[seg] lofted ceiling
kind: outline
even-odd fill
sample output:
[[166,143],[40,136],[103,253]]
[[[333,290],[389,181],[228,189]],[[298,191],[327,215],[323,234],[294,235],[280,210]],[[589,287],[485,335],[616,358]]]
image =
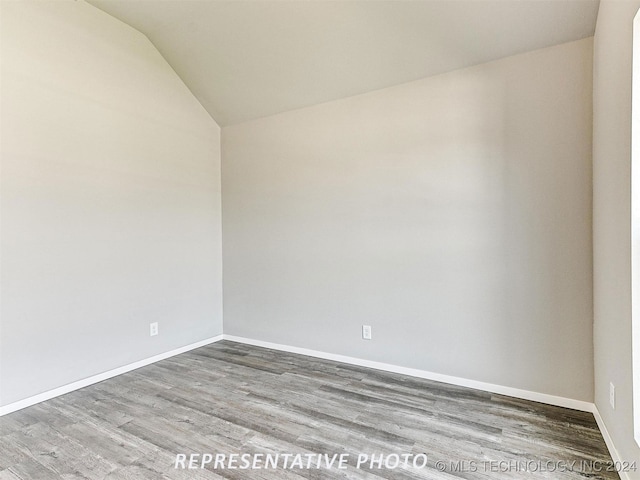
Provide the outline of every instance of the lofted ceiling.
[[407,0],[403,1],[255,0],[87,0],[92,4],[144,33],[154,44],[216,121],[224,126],[403,83],[519,53],[592,36],[594,32],[599,0]]

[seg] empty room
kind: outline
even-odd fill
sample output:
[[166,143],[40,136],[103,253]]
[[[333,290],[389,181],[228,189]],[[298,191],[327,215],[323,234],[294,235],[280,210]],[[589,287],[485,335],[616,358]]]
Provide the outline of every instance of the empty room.
[[0,480],[364,479],[369,480],[455,479],[640,480],[640,0],[0,0]]

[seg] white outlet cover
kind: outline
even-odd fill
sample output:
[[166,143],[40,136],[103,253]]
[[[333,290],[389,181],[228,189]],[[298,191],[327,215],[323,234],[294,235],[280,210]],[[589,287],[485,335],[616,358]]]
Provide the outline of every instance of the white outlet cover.
[[610,404],[613,409],[615,409],[615,387],[612,382],[611,384],[610,382]]
[[154,336],[158,335],[159,331],[157,322],[154,322],[150,324],[150,336]]
[[371,340],[372,338],[372,327],[367,325],[363,325],[362,328],[362,338],[367,340]]

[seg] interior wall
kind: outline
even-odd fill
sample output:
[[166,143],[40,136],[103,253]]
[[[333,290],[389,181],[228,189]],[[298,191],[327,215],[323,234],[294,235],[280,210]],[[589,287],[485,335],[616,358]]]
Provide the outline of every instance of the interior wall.
[[[330,352],[585,401],[593,401],[591,192],[592,80],[592,39],[585,39],[366,94],[224,128],[222,135],[223,163],[224,297],[225,334]],[[373,340],[361,340],[361,325],[372,325]]]
[[[640,450],[633,437],[632,380],[631,266],[631,105],[633,19],[640,6],[639,0],[601,0],[594,42],[594,94],[593,191],[594,294],[595,403],[623,460],[629,461],[640,458]],[[614,410],[609,403],[609,383],[614,383],[616,390],[616,405]],[[640,479],[640,472],[629,472],[630,478]]]
[[[221,277],[220,130],[145,36],[82,1],[2,2],[1,128],[1,278],[2,284],[0,357],[2,405],[222,333]],[[159,336],[149,337],[149,322],[159,322]]]

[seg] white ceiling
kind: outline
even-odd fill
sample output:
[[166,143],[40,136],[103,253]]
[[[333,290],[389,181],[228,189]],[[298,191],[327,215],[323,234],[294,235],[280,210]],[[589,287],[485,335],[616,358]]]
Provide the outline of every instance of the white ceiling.
[[592,36],[594,32],[599,0],[415,0],[411,1],[241,0],[87,0],[92,4],[146,34],[216,121],[223,126],[374,90],[531,50]]

